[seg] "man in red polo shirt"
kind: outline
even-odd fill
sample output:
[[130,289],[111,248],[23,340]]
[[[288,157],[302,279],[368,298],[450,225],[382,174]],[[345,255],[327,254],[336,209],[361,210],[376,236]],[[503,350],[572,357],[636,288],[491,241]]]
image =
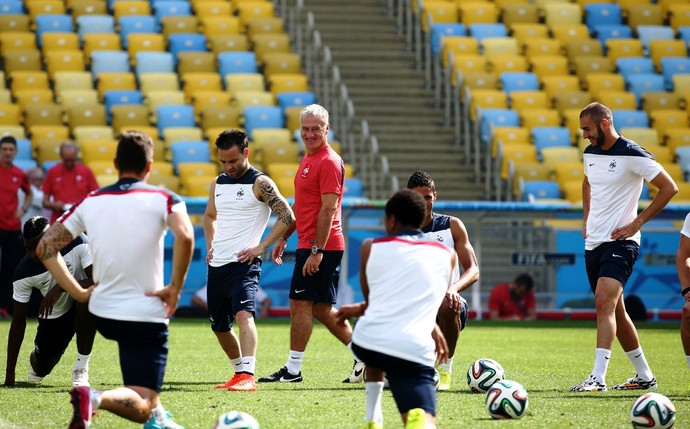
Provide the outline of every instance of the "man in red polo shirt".
[[490,312],[489,318],[492,320],[532,320],[536,319],[536,304],[535,295],[533,289],[533,278],[528,274],[521,274],[515,278],[514,282],[500,284],[494,287],[490,295],[488,304]]
[[[12,163],[17,154],[17,143],[15,137],[7,136],[0,139],[0,286],[0,317],[11,315],[12,289],[12,276],[17,265],[25,253],[23,242],[21,218],[27,211],[33,197],[33,193],[26,175],[23,170]],[[18,189],[23,191],[25,195],[23,206],[19,206]]]
[[43,206],[48,209],[52,210],[51,224],[55,222],[60,215],[71,207],[75,203],[85,197],[90,192],[99,188],[94,175],[90,168],[78,162],[77,161],[77,146],[73,143],[65,142],[60,147],[60,155],[62,163],[56,165],[49,169],[43,187],[44,194],[43,201]]

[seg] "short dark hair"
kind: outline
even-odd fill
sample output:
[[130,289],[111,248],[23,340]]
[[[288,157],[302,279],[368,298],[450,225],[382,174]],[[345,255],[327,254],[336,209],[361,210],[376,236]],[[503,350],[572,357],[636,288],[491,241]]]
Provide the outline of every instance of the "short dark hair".
[[13,144],[16,148],[17,146],[17,142],[15,138],[16,137],[11,136],[7,135],[9,136],[4,136],[1,138],[0,139],[0,145],[5,144],[3,143],[8,143]]
[[215,142],[216,149],[221,150],[225,150],[229,149],[234,146],[238,146],[238,147],[242,152],[248,147],[249,143],[248,137],[246,133],[240,130],[234,129],[229,129],[221,132],[218,136]]
[[419,192],[409,189],[401,189],[390,197],[385,206],[385,212],[386,216],[394,216],[401,225],[413,228],[420,228],[426,214],[426,203],[424,197]]
[[412,189],[416,187],[427,187],[434,191],[436,190],[434,181],[432,177],[427,173],[421,170],[417,170],[408,178],[407,188]]
[[116,154],[116,159],[120,172],[126,172],[140,174],[145,170],[147,163],[153,159],[153,142],[147,134],[139,131],[125,131],[119,138]]
[[602,119],[606,119],[612,123],[612,112],[608,107],[601,103],[597,102],[593,102],[588,105],[582,110],[580,114],[580,118],[588,116],[595,122],[598,122]]
[[532,290],[534,286],[533,278],[528,274],[524,273],[517,276],[514,281],[515,284],[518,285],[524,286],[527,290]]
[[23,235],[24,243],[26,248],[31,251],[35,250],[38,243],[50,224],[47,218],[40,216],[34,216],[24,223],[22,235]]

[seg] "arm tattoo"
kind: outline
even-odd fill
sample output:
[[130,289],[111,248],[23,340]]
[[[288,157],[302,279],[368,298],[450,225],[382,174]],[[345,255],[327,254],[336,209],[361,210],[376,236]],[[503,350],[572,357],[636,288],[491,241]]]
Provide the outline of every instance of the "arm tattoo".
[[56,257],[60,250],[72,241],[72,237],[69,231],[59,222],[55,222],[45,233],[38,245],[43,250],[43,254],[41,260],[44,261],[53,257]]
[[280,196],[271,181],[267,180],[259,180],[258,184],[262,197],[269,207],[276,215],[280,220],[288,226],[292,225],[293,217],[290,208],[285,199]]

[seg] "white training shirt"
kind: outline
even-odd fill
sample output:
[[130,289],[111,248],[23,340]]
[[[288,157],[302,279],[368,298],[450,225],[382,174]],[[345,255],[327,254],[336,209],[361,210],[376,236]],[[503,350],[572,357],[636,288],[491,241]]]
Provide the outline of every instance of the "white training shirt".
[[682,228],[680,232],[683,235],[689,238],[690,238],[690,213],[687,214],[685,218]]
[[[590,145],[585,149],[583,157],[584,163],[584,172],[591,187],[591,198],[589,215],[587,221],[587,236],[585,242],[585,250],[591,250],[603,243],[612,241],[610,237],[613,230],[628,224],[636,218],[639,200],[644,180],[651,181],[664,169],[645,149],[633,142],[621,136],[610,149],[605,151]],[[627,239],[640,243],[641,232],[640,231]]]
[[451,251],[445,246],[437,242],[424,240],[422,234],[408,231],[403,235],[378,238],[373,240],[368,261],[365,268],[369,290],[368,307],[355,326],[351,341],[359,346],[371,350],[428,366],[433,366],[435,359],[435,345],[431,335],[435,322],[438,309],[445,295],[451,274]]
[[[437,241],[445,245],[455,253],[455,243],[451,229],[451,216],[436,213],[432,213],[432,220],[430,224],[422,228],[423,235],[425,240]],[[456,264],[451,277],[451,283],[456,282],[460,277],[460,263]]]
[[[25,304],[29,302],[33,288],[37,288],[44,297],[58,283],[41,262],[32,259],[29,255],[25,255],[21,260],[15,271],[13,285],[13,300]],[[84,269],[92,265],[92,261],[87,238],[83,233],[60,251],[71,274],[79,281],[88,278]],[[69,294],[63,292],[54,305],[51,313],[44,319],[55,319],[63,315],[72,308],[74,301]]]
[[251,166],[247,172],[237,180],[224,173],[218,176],[216,180],[214,198],[216,209],[216,226],[212,244],[213,254],[209,266],[218,267],[233,262],[237,262],[237,254],[241,251],[258,245],[265,230],[270,216],[270,209],[266,203],[257,199],[253,191],[253,186],[257,178],[263,174]]
[[93,260],[93,277],[96,285],[89,302],[89,311],[99,317],[124,321],[167,323],[166,312],[162,300],[156,296],[150,297],[144,294],[163,289],[163,241],[167,228],[167,217],[173,212],[186,212],[186,205],[178,196],[165,189],[124,177],[114,184],[91,193],[58,219],[73,236],[88,230]]

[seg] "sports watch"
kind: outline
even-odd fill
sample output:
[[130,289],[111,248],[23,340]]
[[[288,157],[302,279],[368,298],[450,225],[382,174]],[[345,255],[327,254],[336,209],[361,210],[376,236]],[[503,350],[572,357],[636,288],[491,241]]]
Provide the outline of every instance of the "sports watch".
[[325,252],[324,251],[324,249],[317,247],[319,246],[313,245],[311,249],[311,253],[314,255]]

